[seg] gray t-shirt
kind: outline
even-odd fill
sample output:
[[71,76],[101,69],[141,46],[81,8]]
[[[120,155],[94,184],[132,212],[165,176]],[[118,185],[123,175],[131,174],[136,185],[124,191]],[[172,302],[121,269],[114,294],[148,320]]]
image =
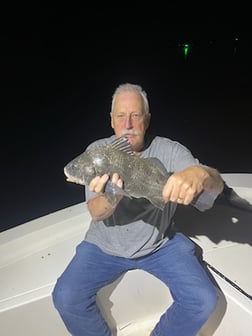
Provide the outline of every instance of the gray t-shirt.
[[[123,197],[117,206],[113,214],[108,218],[103,221],[91,221],[90,226],[85,236],[85,240],[98,246],[105,252],[112,255],[129,258],[137,258],[151,253],[162,246],[172,235],[173,228],[174,224],[173,219],[177,204],[172,202],[167,202],[163,211],[153,205],[146,198],[133,198]],[[170,139],[158,136],[153,136],[147,135],[145,147],[140,155],[142,158],[153,157],[158,158],[163,164],[168,172],[177,172],[182,170],[191,165],[198,165],[199,162],[186,147],[179,143]],[[216,196],[204,191],[193,205],[202,211],[212,206]],[[115,135],[110,137],[98,140],[89,145],[88,148],[92,148],[109,144],[116,139]],[[86,202],[96,194],[89,191],[88,187],[85,188],[86,198]]]

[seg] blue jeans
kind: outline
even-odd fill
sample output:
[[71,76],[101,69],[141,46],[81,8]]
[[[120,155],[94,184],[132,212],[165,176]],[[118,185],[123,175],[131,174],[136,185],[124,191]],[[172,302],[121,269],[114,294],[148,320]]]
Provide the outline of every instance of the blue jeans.
[[64,272],[58,279],[52,294],[54,304],[66,326],[69,332],[74,336],[112,336],[110,331],[96,304],[96,295],[99,289],[111,283],[128,270],[137,269],[145,270],[155,276],[167,285],[174,300],[172,304],[162,316],[152,332],[153,336],[195,336],[214,310],[218,299],[216,288],[195,255],[195,244],[181,233],[176,233],[161,249],[147,256],[135,259],[130,259],[108,255],[96,246],[85,241],[81,242],[77,247],[75,255]]

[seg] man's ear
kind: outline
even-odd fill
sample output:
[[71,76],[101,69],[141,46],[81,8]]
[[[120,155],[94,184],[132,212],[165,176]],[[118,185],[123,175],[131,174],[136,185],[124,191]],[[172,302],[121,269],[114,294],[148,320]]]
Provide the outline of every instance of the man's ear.
[[149,112],[146,116],[145,121],[145,128],[148,129],[150,122],[151,118],[151,114]]

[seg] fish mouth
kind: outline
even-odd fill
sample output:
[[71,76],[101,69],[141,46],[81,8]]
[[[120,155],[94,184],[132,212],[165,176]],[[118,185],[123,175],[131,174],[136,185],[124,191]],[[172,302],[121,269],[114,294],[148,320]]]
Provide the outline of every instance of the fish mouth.
[[65,166],[64,171],[64,173],[66,177],[66,181],[78,184],[84,185],[83,181],[81,181],[83,180],[79,178],[75,176],[75,177],[70,175]]
[[84,185],[83,181],[82,180],[75,177],[67,176],[66,181],[82,185]]

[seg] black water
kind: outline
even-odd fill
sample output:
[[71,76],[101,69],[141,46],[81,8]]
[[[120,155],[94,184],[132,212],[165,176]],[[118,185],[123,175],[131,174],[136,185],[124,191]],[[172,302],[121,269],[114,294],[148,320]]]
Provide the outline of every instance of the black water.
[[[2,231],[38,217],[80,202],[84,200],[83,188],[66,182],[63,172],[64,165],[75,156],[84,150],[88,143],[98,138],[111,134],[109,115],[112,92],[117,85],[126,81],[141,84],[148,93],[152,115],[151,132],[178,140],[188,146],[201,161],[217,168],[222,172],[252,172],[251,137],[251,125],[252,97],[251,92],[252,58],[251,39],[246,31],[232,28],[207,30],[205,25],[201,35],[199,29],[195,30],[181,27],[167,32],[161,29],[128,34],[126,28],[119,38],[113,35],[112,30],[83,26],[79,15],[77,24],[73,17],[68,23],[46,15],[45,23],[41,14],[38,23],[33,15],[32,26],[23,23],[6,30],[3,41],[4,61],[2,65],[2,81],[3,105],[1,125],[1,208],[0,227]],[[189,54],[185,58],[183,46],[186,40],[190,42]]]

